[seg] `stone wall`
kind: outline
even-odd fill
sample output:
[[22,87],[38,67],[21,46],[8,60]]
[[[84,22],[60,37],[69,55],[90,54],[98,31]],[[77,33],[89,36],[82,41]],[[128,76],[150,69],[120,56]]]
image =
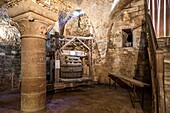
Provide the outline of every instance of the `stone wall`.
[[90,22],[89,24],[89,18],[85,15],[83,15],[78,18],[73,19],[68,21],[65,27],[65,30],[64,35],[77,36],[89,36],[90,34],[90,30],[89,30],[91,26]]
[[[61,0],[31,0],[31,1],[36,3],[45,8],[53,12],[54,12],[58,13],[59,9],[59,1]],[[7,5],[9,8],[13,7],[17,5],[19,5],[19,3],[27,1],[28,0],[2,0],[2,3],[7,3]],[[1,5],[1,1],[0,3]],[[57,20],[57,17],[56,18]]]
[[[20,54],[16,54],[16,50],[15,52],[12,48],[13,48],[13,46],[7,45],[0,45],[0,92],[4,91],[8,91],[16,88],[19,88],[20,84],[20,71],[21,69],[20,64],[21,66]],[[12,49],[13,51],[11,51]]]
[[[135,77],[141,80],[145,78],[149,79],[149,73],[148,62],[145,39],[146,38],[145,33],[145,21],[144,14],[145,16],[144,5],[144,0],[134,0],[131,2],[133,0],[120,0],[121,2],[116,6],[117,10],[113,10],[113,4],[115,0],[59,0],[57,1],[51,0],[50,5],[44,0],[33,0],[42,6],[48,9],[57,13],[60,11],[66,12],[68,14],[78,9],[82,9],[86,14],[90,21],[93,27],[94,31],[93,35],[95,40],[94,53],[93,58],[94,64],[93,69],[95,78],[98,78],[99,83],[108,83],[108,72],[113,72],[124,76]],[[133,37],[133,47],[122,47],[123,43],[122,33],[122,29],[131,29]],[[131,4],[126,7],[126,2]],[[56,21],[57,19],[59,17],[56,17]],[[70,33],[73,35],[75,33]],[[74,32],[74,30],[70,31]],[[14,0],[12,1],[18,1]]]
[[[75,0],[69,0],[61,2],[61,10],[69,13],[74,11],[77,9],[83,9],[91,22],[94,30],[94,36],[95,42],[93,59],[94,63],[94,74],[95,78],[98,78],[99,83],[108,83],[108,72],[111,72],[132,78],[134,77],[138,79],[143,80],[149,81],[149,68],[147,50],[145,27],[145,19],[144,0],[135,0],[127,6],[121,10],[120,9],[118,14],[113,14],[114,16],[111,15],[112,11],[111,9],[113,1],[106,0],[105,3],[103,0],[99,1],[93,0],[94,1],[85,0],[87,1],[79,0],[79,3]],[[123,47],[122,29],[131,29],[133,37],[133,41],[132,43],[133,47]],[[77,28],[72,28],[72,36],[77,33],[73,31]]]
[[109,27],[109,16],[111,12],[111,8],[112,6],[113,0],[68,0],[66,1],[64,0],[61,2],[60,9],[61,10],[68,13],[68,14],[78,9],[82,9],[86,14],[90,21],[93,27],[94,31],[93,35],[95,39],[96,45],[97,46],[99,47],[95,47],[100,49],[96,50],[97,52],[98,54],[98,51],[101,59],[101,62],[105,62],[106,51],[107,45],[107,34]]
[[[104,83],[108,82],[107,73],[107,72],[111,72],[132,78],[134,77],[135,78],[140,80],[149,82],[150,78],[149,71],[148,57],[147,52],[147,47],[145,27],[145,18],[144,1],[142,0],[140,1],[135,1],[130,4],[124,8],[118,16],[112,19],[112,25],[109,32],[108,33],[108,46],[106,56],[107,61],[106,59],[105,65],[103,66],[97,66],[96,69],[96,75],[99,75],[99,81]],[[123,47],[123,29],[129,29],[132,31],[133,39],[132,43],[133,47]],[[103,68],[105,66],[107,71],[106,72]],[[98,70],[102,70],[104,71],[100,72]]]

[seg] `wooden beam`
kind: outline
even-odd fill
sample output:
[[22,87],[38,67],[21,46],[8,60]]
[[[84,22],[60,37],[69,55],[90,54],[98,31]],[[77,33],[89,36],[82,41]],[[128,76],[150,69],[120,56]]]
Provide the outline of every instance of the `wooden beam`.
[[158,92],[158,103],[159,109],[158,107],[159,113],[165,113],[165,101],[164,86],[164,81],[163,83],[164,75],[164,57],[163,50],[161,49],[157,49],[156,54],[156,62],[157,66],[156,64],[157,68],[156,66],[157,70],[157,78],[158,90],[157,94]]
[[[93,69],[92,64],[92,55],[91,51],[92,53],[91,49],[88,53],[89,66],[89,77],[93,77],[93,70],[92,67]],[[90,46],[92,44],[90,39],[89,41],[88,39],[88,46]]]
[[141,81],[137,80],[124,76],[111,73],[108,74],[110,75],[123,80],[131,83],[132,84],[133,84],[139,87],[145,87],[145,86],[149,87],[150,85]]
[[63,49],[70,43],[74,40],[75,40],[76,37],[75,37],[70,40],[68,41],[70,42],[68,42],[60,48]]
[[77,36],[64,36],[64,38],[75,38],[85,40],[93,40],[95,38],[91,37],[87,37]]
[[91,59],[91,65],[92,69],[90,70],[91,72],[91,76],[93,79],[94,81],[93,70],[93,51],[94,47],[93,46],[93,41],[95,40],[91,40],[91,57],[90,55]]
[[90,48],[83,42],[79,39],[76,39],[81,43],[90,51]]

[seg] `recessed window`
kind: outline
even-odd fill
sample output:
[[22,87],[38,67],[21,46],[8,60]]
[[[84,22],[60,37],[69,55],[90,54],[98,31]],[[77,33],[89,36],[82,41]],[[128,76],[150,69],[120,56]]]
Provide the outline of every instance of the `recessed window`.
[[133,47],[133,37],[132,30],[130,29],[122,29],[122,39],[123,45],[122,43],[123,47]]

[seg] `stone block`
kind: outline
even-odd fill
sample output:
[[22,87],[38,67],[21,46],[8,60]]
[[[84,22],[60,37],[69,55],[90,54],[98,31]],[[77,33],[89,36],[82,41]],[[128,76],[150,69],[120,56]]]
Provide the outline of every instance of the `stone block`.
[[37,95],[37,93],[30,95],[28,95],[24,93],[21,94],[21,113],[22,111],[26,112],[30,112],[33,113],[37,111],[37,113],[38,113],[39,110],[39,112],[44,109],[45,109],[45,105],[44,105],[46,102],[45,103],[46,99],[45,101],[46,96],[46,92],[43,92],[39,93]]
[[135,1],[131,3],[131,7],[132,5],[133,7],[143,5],[144,7],[144,0],[138,0],[137,2]]
[[170,77],[170,71],[165,71],[164,74],[165,77]]
[[22,89],[21,89],[23,93],[33,93],[31,94],[36,93],[44,92],[46,88],[46,84],[42,84],[45,82],[46,82],[46,77],[36,78],[34,77],[30,78],[32,77],[27,78],[29,77],[23,77],[22,80]]
[[170,69],[170,63],[164,63],[164,67],[165,71],[168,71],[169,73]]
[[138,12],[139,10],[139,8],[137,7],[133,7],[131,8],[125,9],[124,11],[128,12],[126,13]]
[[[6,54],[7,54],[9,55],[1,56],[0,57],[0,63],[1,61],[0,66],[0,92],[3,91],[7,91],[11,90],[12,87],[11,84],[12,71],[14,68],[14,74],[13,81],[14,79],[13,84],[14,82],[13,86],[14,88],[18,88],[19,86],[19,77],[21,68],[20,65],[21,61],[20,63],[20,57],[17,57],[10,55],[11,49],[10,45],[8,46],[9,45],[5,45],[5,48],[8,48],[6,49],[4,49]],[[4,46],[0,46],[1,50],[2,48],[3,50]]]

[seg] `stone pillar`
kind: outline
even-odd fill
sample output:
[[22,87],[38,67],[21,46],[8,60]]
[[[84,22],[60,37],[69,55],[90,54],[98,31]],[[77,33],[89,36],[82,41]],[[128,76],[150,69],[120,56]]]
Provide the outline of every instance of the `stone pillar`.
[[21,73],[22,77],[21,81],[21,112],[25,113],[29,112],[34,113],[40,113],[44,111],[45,111],[46,97],[46,39],[45,32],[46,34],[46,29],[48,25],[43,22],[44,21],[36,20],[34,21],[26,19],[24,19],[18,22],[18,23],[20,27],[21,35],[22,33],[21,40]]
[[43,8],[37,4],[33,3],[33,2],[28,0],[27,2],[24,2],[13,8],[9,9],[9,14],[17,24],[19,29],[21,33],[21,113],[44,113],[46,110],[46,35],[48,28],[53,25],[57,16],[57,15]]

